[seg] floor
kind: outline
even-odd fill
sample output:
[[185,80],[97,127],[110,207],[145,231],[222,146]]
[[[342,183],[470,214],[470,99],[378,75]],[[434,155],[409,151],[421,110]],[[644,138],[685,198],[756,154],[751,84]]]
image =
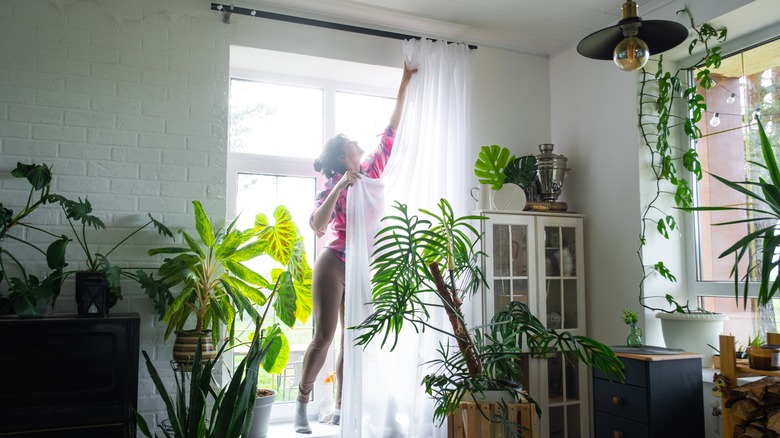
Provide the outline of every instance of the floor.
[[311,422],[312,434],[300,434],[294,432],[292,423],[274,423],[269,426],[268,435],[269,438],[338,438],[339,434],[339,426],[318,423],[314,420]]

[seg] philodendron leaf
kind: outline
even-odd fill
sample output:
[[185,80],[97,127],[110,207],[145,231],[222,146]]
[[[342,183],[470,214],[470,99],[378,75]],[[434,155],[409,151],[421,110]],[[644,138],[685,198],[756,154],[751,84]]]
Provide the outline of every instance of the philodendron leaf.
[[276,324],[267,328],[263,341],[262,348],[268,350],[262,360],[262,365],[263,369],[272,374],[281,374],[288,362],[290,350],[288,340],[278,325]]
[[505,170],[508,163],[515,158],[508,149],[497,145],[482,146],[475,167],[475,174],[481,184],[490,184],[494,190],[500,189],[503,184],[506,177]]
[[50,269],[60,269],[68,265],[65,260],[66,249],[70,240],[67,236],[63,236],[49,245],[46,252],[47,264]]
[[528,187],[536,178],[538,166],[536,157],[532,155],[527,155],[510,160],[505,171],[505,183],[513,183],[524,189]]
[[257,239],[267,241],[269,245],[266,252],[275,260],[286,267],[289,262],[291,257],[297,234],[296,227],[289,212],[285,206],[278,206],[273,214],[276,221],[275,225],[271,226],[268,221],[267,217],[262,213],[257,215],[255,221],[255,229],[258,232]]
[[296,319],[296,293],[290,273],[277,268],[272,271],[272,282],[279,282],[275,298],[273,301],[273,307],[276,313],[277,318],[289,327],[293,327]]
[[40,165],[30,164],[32,165],[27,165],[17,162],[17,167],[10,173],[15,177],[20,178],[25,177],[36,190],[40,190],[48,186],[53,178],[49,167],[44,164]]
[[295,318],[302,323],[305,323],[312,314],[312,308],[313,304],[311,286],[312,278],[312,271],[308,270],[305,278],[300,281],[293,281],[293,285],[295,292],[296,303],[295,308]]

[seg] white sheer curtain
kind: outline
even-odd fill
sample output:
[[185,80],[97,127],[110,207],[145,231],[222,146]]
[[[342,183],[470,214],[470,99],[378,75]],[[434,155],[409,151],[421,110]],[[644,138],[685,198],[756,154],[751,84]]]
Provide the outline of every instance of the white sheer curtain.
[[[403,49],[407,64],[419,69],[409,85],[403,118],[397,134],[392,156],[382,178],[384,184],[385,214],[389,214],[394,200],[407,204],[411,212],[421,208],[434,209],[440,198],[447,198],[459,216],[470,209],[465,181],[473,163],[468,163],[470,94],[477,53],[465,45],[425,40],[404,41]],[[441,335],[429,330],[420,335],[407,325],[408,331],[402,333],[399,345],[393,352],[379,350],[377,341],[365,350],[346,348],[344,374],[347,378],[344,386],[341,436],[345,438],[426,438],[446,436],[446,431],[434,428],[432,419],[433,405],[420,383],[427,372],[424,363],[434,358]],[[347,280],[345,326],[350,327],[360,322],[371,312],[362,293],[356,293],[350,289],[365,290],[368,279],[366,273],[368,258],[363,256],[367,250],[361,243],[370,241],[372,224],[365,222],[347,226]],[[359,208],[366,208],[365,202],[374,197],[370,192],[375,187],[360,183],[349,192],[347,217],[363,222]],[[446,322],[443,313],[433,313],[431,323],[441,327]],[[345,346],[354,345],[354,331],[346,330]]]

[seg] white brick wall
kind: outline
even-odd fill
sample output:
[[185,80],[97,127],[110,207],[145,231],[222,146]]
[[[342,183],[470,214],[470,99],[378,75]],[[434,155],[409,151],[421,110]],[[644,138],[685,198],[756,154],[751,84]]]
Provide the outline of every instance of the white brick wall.
[[[71,198],[88,197],[97,215],[105,219],[109,232],[90,231],[91,241],[105,248],[145,221],[147,212],[166,223],[174,232],[179,228],[194,229],[191,200],[201,200],[212,217],[224,217],[228,78],[228,44],[223,35],[231,31],[203,0],[95,0],[78,2],[41,0],[0,0],[0,171],[1,202],[17,210],[26,195],[27,186],[7,175],[18,161],[52,164],[55,177],[54,190]],[[141,350],[148,351],[166,380],[173,384],[169,364],[172,339],[163,344],[164,324],[157,321],[151,301],[134,283],[124,285],[124,298],[112,311],[141,313]],[[144,255],[150,247],[172,243],[151,230],[133,239],[111,257],[115,262],[133,266],[152,266],[160,261]],[[167,416],[141,357],[138,407],[150,424],[156,424]],[[49,209],[36,212],[32,220],[59,232],[68,232],[58,211]],[[56,307],[56,312],[75,312],[72,281],[67,281]],[[73,242],[68,251],[72,266],[81,263],[81,252]],[[29,263],[42,262],[32,251],[19,251]],[[43,263],[34,270],[45,272]]]

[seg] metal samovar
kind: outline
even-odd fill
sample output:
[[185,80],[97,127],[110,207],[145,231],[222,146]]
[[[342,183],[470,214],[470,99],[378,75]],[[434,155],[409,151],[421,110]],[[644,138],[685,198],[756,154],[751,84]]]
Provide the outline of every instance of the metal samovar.
[[539,194],[542,201],[555,202],[560,194],[565,175],[568,169],[566,167],[567,159],[565,156],[553,153],[554,144],[539,144],[540,154],[536,155],[538,169],[537,172],[537,181],[539,185]]

